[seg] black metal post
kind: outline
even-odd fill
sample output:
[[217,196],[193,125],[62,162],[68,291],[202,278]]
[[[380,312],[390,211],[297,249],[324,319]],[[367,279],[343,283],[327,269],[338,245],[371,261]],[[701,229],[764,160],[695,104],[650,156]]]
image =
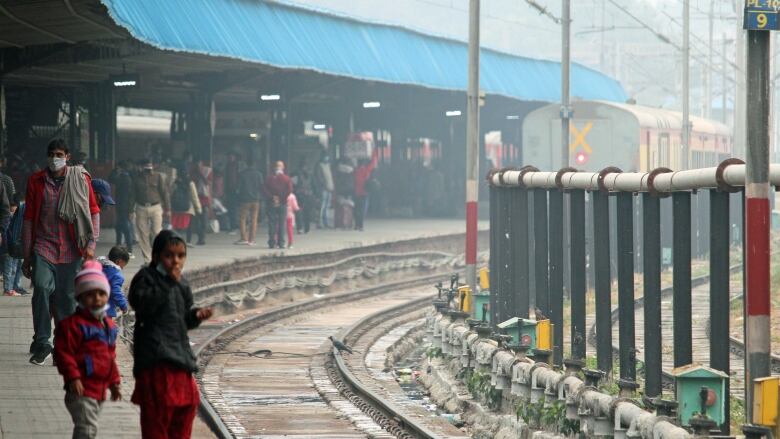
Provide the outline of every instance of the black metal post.
[[564,260],[563,237],[564,233],[563,208],[563,192],[553,188],[549,193],[549,268],[550,316],[553,326],[553,363],[557,365],[563,365],[563,299],[564,277],[563,264]]
[[674,192],[673,196],[673,322],[674,346],[674,366],[679,367],[692,363],[692,343],[691,268],[691,192]]
[[621,379],[635,381],[636,375],[634,293],[633,227],[633,193],[621,192],[617,194],[617,242],[618,284],[620,373]]
[[528,317],[530,302],[530,292],[529,273],[530,269],[529,260],[529,225],[528,190],[521,188],[513,191],[511,196],[515,198],[512,216],[512,231],[515,256],[513,260],[515,267],[515,301],[514,316],[524,318]]
[[[491,185],[489,191],[489,206],[490,210],[489,223],[489,238],[490,242],[489,267],[490,297],[490,313],[491,325],[496,325],[495,319],[496,299],[498,287],[498,268],[499,251],[497,242],[498,228],[498,212],[499,208],[498,191],[497,187]],[[476,311],[472,310],[473,316]]]
[[[716,341],[710,343],[710,367],[730,375],[730,365],[729,338],[729,301],[730,297],[729,244],[730,240],[725,238],[730,234],[729,208],[729,193],[711,189],[709,202],[710,214],[710,315],[710,321],[718,324],[710,324],[710,340]],[[729,398],[724,399],[724,423],[719,426],[724,436],[729,434],[730,404]],[[725,394],[730,394],[730,381],[726,378],[726,385]]]
[[547,201],[547,191],[544,189],[534,189],[534,235],[535,245],[534,249],[535,255],[535,266],[536,298],[535,305],[538,310],[547,317],[551,315],[550,311],[548,265],[548,234]]
[[598,368],[605,372],[611,372],[612,366],[611,290],[610,265],[609,212],[609,196],[607,192],[598,191],[593,193],[594,233],[594,267],[596,306],[597,363]]
[[661,332],[661,237],[660,214],[660,199],[649,193],[644,193],[642,206],[643,220],[643,238],[644,320],[644,351],[645,373],[645,395],[652,398],[662,395],[662,355]]
[[569,192],[570,210],[570,235],[571,239],[570,262],[571,286],[571,327],[572,359],[584,359],[586,355],[586,272],[585,209],[584,190],[573,190]]
[[511,207],[512,199],[509,187],[499,189],[501,203],[500,208],[501,225],[499,238],[501,251],[500,284],[500,293],[497,299],[498,308],[496,324],[501,323],[511,317],[512,304],[514,292],[513,288],[514,278],[514,259],[512,253],[511,228]]

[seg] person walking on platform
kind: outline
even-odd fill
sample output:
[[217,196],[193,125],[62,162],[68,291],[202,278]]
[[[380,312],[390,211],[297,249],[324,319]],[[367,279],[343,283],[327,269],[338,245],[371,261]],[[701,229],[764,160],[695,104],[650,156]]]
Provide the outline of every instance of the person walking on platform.
[[171,195],[171,200],[172,216],[171,223],[173,230],[180,234],[187,233],[187,241],[191,240],[191,224],[193,218],[201,214],[202,208],[195,184],[190,177],[190,173],[186,171],[185,167],[181,166],[178,172],[179,177],[174,185]]
[[154,240],[151,263],[140,270],[132,280],[128,296],[130,304],[135,311],[136,320],[133,336],[133,347],[135,388],[130,401],[140,406],[142,438],[187,438],[191,436],[192,426],[200,400],[198,389],[193,374],[198,368],[187,332],[199,326],[201,322],[211,317],[212,309],[194,307],[192,292],[182,273],[187,256],[187,246],[183,239],[170,230],[163,230]]
[[242,202],[240,200],[240,177],[239,166],[240,168],[238,153],[231,149],[227,154],[227,160],[224,166],[224,182],[225,186],[224,195],[224,204],[228,211],[228,232],[234,233],[235,229],[240,229],[239,216],[240,206]]
[[296,175],[292,178],[294,190],[300,208],[295,215],[295,219],[296,229],[298,233],[309,233],[315,199],[313,185],[313,180],[307,164],[302,163]]
[[[34,290],[32,300],[34,332],[30,362],[36,365],[43,365],[52,352],[52,346],[49,340],[52,334],[51,319],[53,313],[56,324],[73,313],[76,308],[74,293],[74,279],[81,266],[82,259],[92,261],[100,228],[100,211],[91,183],[91,176],[81,166],[66,166],[71,154],[64,140],[55,138],[47,147],[48,167],[31,175],[27,181],[26,206],[23,225],[23,274],[32,280]],[[0,209],[0,222],[2,222],[2,212],[6,209]],[[54,309],[50,311],[52,296]]]
[[318,223],[318,228],[329,228],[328,217],[328,208],[330,207],[333,193],[335,187],[331,167],[330,159],[328,155],[324,154],[321,159],[315,170],[315,183],[321,197],[320,201]]
[[378,149],[375,148],[370,161],[366,160],[362,160],[360,165],[354,170],[354,195],[355,209],[354,207],[355,230],[364,231],[364,219],[368,206],[368,193],[366,188],[366,184],[378,163]]
[[147,158],[142,167],[142,173],[134,179],[132,194],[136,217],[136,233],[145,264],[151,260],[151,243],[155,236],[162,230],[164,216],[170,216],[170,200],[169,195],[165,188],[165,180],[162,174],[154,171],[154,166],[151,160]]
[[116,246],[120,246],[124,244],[133,259],[133,245],[135,238],[133,231],[134,226],[131,221],[132,207],[132,193],[133,181],[128,168],[128,163],[124,161],[119,162],[109,178],[109,182],[113,184],[115,196],[113,201],[117,202],[115,206],[116,218],[115,228],[116,238],[115,242]]
[[[205,237],[209,219],[209,213],[212,206],[213,194],[212,195],[214,178],[209,159],[203,159],[193,168],[192,175],[192,179],[195,183],[201,207],[201,212],[193,218],[196,220],[191,223],[190,228],[194,230],[198,237],[197,245],[205,245]],[[192,231],[188,231],[187,236],[189,244]]]
[[257,225],[260,208],[260,202],[263,192],[263,176],[261,172],[256,169],[254,162],[250,160],[244,170],[238,175],[238,202],[240,206],[239,226],[241,237],[235,244],[240,245],[248,245],[252,246],[256,245],[256,239]]
[[287,200],[292,191],[292,184],[291,180],[284,172],[285,167],[283,161],[277,161],[274,166],[274,172],[266,178],[264,188],[264,194],[267,200],[268,209],[268,244],[269,248],[277,248],[281,249],[285,248],[285,241],[287,210]]
[[109,282],[103,273],[101,264],[96,261],[87,261],[81,271],[76,275],[75,294],[78,301],[78,307],[75,313],[60,322],[56,330],[55,347],[54,352],[57,368],[65,383],[65,405],[74,423],[73,438],[86,438],[91,439],[97,437],[99,416],[108,390],[112,401],[119,401],[121,397],[121,379],[116,360],[116,341],[118,337],[118,330],[111,317],[106,314],[110,291]]

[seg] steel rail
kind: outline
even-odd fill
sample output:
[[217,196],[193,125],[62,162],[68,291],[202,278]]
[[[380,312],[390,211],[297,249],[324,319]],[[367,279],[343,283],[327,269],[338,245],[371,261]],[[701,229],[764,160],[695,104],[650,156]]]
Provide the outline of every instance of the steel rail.
[[[198,345],[194,350],[200,371],[205,369],[213,356],[224,345],[251,331],[279,320],[293,316],[300,313],[313,311],[321,308],[327,304],[343,303],[388,293],[392,290],[420,286],[441,279],[442,272],[401,281],[391,282],[344,293],[315,298],[288,305],[281,306],[222,328]],[[202,393],[200,405],[201,413],[205,420],[215,431],[220,439],[230,439],[235,437],[205,396]],[[431,300],[427,296],[425,300]]]
[[[359,396],[381,410],[391,419],[398,419],[403,428],[413,433],[416,438],[432,439],[441,437],[421,423],[405,415],[402,409],[371,390],[352,374],[340,352],[334,347],[331,352],[340,375]],[[382,321],[402,315],[407,308],[414,307],[413,311],[419,311],[418,305],[428,304],[434,296],[425,297],[380,310],[361,319],[346,329],[341,331],[340,338],[344,340],[353,335],[363,327],[377,320]]]
[[[665,193],[713,188],[719,188],[732,191],[744,187],[746,168],[744,163],[735,159],[726,159],[719,166],[679,171],[674,171],[664,168],[659,168],[650,172],[622,172],[616,168],[607,168],[599,172],[572,171],[568,168],[556,172],[532,170],[528,168],[492,170],[487,176],[489,184],[499,187],[512,187],[552,189],[558,188],[563,190],[576,189],[592,191],[601,190],[612,192],[652,192]],[[780,164],[771,164],[769,174],[770,184],[780,187]]]

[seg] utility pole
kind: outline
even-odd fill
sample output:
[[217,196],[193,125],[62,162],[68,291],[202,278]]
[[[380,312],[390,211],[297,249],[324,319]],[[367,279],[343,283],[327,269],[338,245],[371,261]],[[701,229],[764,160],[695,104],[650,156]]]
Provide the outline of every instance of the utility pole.
[[711,115],[713,95],[712,91],[713,77],[712,73],[713,67],[713,58],[714,54],[713,41],[714,9],[715,2],[711,0],[710,5],[708,19],[709,19],[708,36],[708,60],[705,78],[706,82],[705,93],[704,117],[710,119]]
[[745,372],[747,421],[753,420],[753,379],[771,376],[770,360],[771,344],[770,306],[770,212],[769,155],[771,112],[770,68],[771,60],[771,34],[766,14],[757,6],[747,6],[747,66],[746,75],[748,104],[746,117],[747,139],[745,189],[745,265],[744,269],[746,292],[745,349]]
[[721,120],[725,125],[727,122],[727,107],[728,101],[727,96],[727,56],[726,54],[728,41],[725,32],[722,37],[723,38],[722,45],[722,76],[721,80],[722,84],[722,100],[721,104],[722,108]]
[[690,40],[690,7],[689,0],[684,0],[683,5],[683,77],[682,83],[683,91],[683,96],[682,109],[683,113],[682,130],[682,158],[681,169],[689,169],[689,149],[690,117],[689,98],[690,74]]
[[600,68],[602,72],[606,72],[605,59],[605,12],[606,0],[601,0],[601,27],[602,31],[600,33],[600,53],[599,62]]
[[[476,291],[477,220],[478,208],[478,193],[479,147],[479,112],[480,108],[479,81],[480,0],[470,0],[469,9],[468,78],[467,105],[467,139],[466,172],[466,247],[465,251],[466,271],[466,284]],[[470,307],[473,317],[474,313],[473,299]]]
[[746,94],[745,89],[745,41],[744,31],[742,26],[744,13],[743,6],[743,2],[735,0],[736,6],[737,20],[736,39],[735,43],[736,51],[736,66],[734,74],[736,87],[736,92],[734,100],[734,122],[733,157],[745,158],[745,144],[746,140],[745,125]]
[[569,163],[570,125],[571,110],[570,101],[570,0],[562,0],[562,58],[561,67],[562,71],[561,80],[561,160],[561,168],[568,167]]

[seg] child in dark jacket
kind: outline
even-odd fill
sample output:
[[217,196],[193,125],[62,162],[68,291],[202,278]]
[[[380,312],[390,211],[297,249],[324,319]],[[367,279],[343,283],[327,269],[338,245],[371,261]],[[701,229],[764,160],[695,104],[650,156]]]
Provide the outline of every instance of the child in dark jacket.
[[108,258],[101,257],[97,259],[102,265],[102,269],[110,284],[111,290],[108,302],[108,307],[107,314],[114,319],[117,315],[116,311],[118,307],[124,314],[128,311],[128,303],[126,298],[122,289],[125,279],[122,271],[127,264],[130,258],[128,250],[121,246],[115,246],[109,251]]
[[110,287],[100,264],[95,261],[88,261],[76,276],[75,296],[78,302],[77,312],[58,323],[56,330],[54,353],[57,367],[65,382],[65,403],[74,423],[73,438],[93,438],[97,436],[98,418],[108,389],[113,402],[121,399],[120,386],[120,376],[116,361],[115,347],[118,331],[111,318],[105,313]]
[[187,331],[196,327],[213,314],[210,308],[194,308],[191,289],[181,275],[187,254],[187,246],[183,239],[170,230],[162,230],[154,240],[150,265],[142,268],[132,280],[128,299],[135,312],[136,320],[134,334],[134,364],[133,371],[136,383],[131,402],[140,405],[142,435],[144,439],[155,438],[189,438],[199,402],[199,394],[193,374],[197,369],[196,360],[190,345]]

